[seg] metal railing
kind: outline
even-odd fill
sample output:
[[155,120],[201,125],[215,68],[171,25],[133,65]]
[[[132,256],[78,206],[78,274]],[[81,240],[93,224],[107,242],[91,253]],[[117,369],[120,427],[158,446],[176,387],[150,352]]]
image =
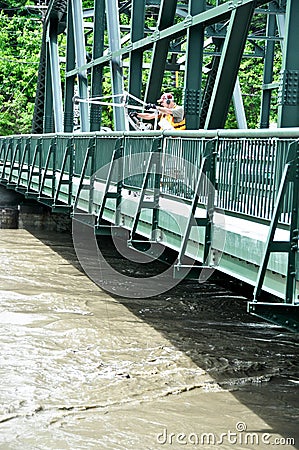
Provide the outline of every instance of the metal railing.
[[[65,134],[0,137],[0,178],[2,183],[22,189],[35,191],[40,195],[50,195],[47,191],[47,186],[63,191],[67,182],[59,183],[59,177],[67,180],[71,183],[80,176],[91,141],[95,142],[93,162],[85,173],[85,177],[91,177],[92,172],[101,169],[100,177],[104,182],[117,139],[123,139],[123,187],[138,190],[142,187],[143,176],[153,139],[159,135],[162,140],[162,155],[161,195],[175,197],[187,200],[192,198],[199,174],[200,165],[207,143],[216,140],[216,206],[229,213],[253,217],[259,220],[270,221],[290,142],[299,139],[299,129],[282,130],[248,131],[231,130],[168,132],[135,133],[137,132]],[[290,205],[287,194],[279,222],[289,224]],[[72,201],[75,201],[76,189],[72,188]],[[69,158],[66,164],[66,147],[71,147],[68,154]],[[56,193],[56,198],[64,199],[60,192]],[[205,202],[203,194],[202,201]]]

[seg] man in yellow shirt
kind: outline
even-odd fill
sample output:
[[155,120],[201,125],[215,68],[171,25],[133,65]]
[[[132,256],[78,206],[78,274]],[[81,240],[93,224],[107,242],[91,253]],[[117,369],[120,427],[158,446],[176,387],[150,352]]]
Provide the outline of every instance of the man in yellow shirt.
[[141,113],[137,113],[137,117],[142,119],[149,120],[157,119],[158,121],[159,128],[162,129],[185,130],[186,128],[184,114],[184,108],[180,106],[175,103],[173,95],[170,93],[163,93],[158,101],[159,105],[151,104],[146,105],[145,108],[148,112]]

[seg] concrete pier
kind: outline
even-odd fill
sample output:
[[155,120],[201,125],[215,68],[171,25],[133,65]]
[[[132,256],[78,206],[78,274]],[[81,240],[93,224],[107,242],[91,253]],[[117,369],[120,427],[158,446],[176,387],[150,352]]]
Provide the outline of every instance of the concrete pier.
[[18,227],[19,208],[19,204],[23,196],[17,192],[7,189],[0,185],[0,228],[5,229],[17,229]]
[[31,229],[63,232],[71,230],[71,219],[68,214],[62,214],[52,213],[51,208],[43,205],[34,200],[27,199],[21,194],[13,190],[0,186],[0,229]]

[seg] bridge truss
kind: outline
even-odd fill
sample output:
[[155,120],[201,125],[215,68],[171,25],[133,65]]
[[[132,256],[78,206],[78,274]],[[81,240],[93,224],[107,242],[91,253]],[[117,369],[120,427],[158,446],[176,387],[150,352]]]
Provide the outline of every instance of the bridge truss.
[[[54,212],[64,212],[72,215],[74,244],[79,261],[86,272],[95,282],[106,289],[108,280],[114,294],[132,296],[136,287],[138,296],[146,297],[157,294],[156,288],[162,286],[162,292],[168,291],[175,281],[186,277],[202,281],[215,270],[231,276],[254,287],[253,301],[247,303],[250,312],[293,331],[299,331],[298,231],[299,227],[298,201],[299,153],[299,128],[273,130],[218,130],[176,131],[63,133],[26,136],[0,137],[0,184],[21,194],[48,206]],[[158,259],[160,255],[169,268],[160,275],[165,279],[146,278],[151,286],[137,285],[145,278],[119,281],[120,272],[104,270],[92,245],[96,237],[110,234],[123,240],[121,254],[127,258],[126,248],[137,252],[137,256]],[[171,256],[170,249],[175,252],[175,261]]]
[[[239,81],[240,65],[244,57],[258,58],[263,61],[264,71],[261,89],[260,128],[269,128],[271,108],[277,108],[277,127],[294,127],[299,125],[299,58],[297,50],[297,25],[299,21],[299,6],[297,0],[227,0],[96,0],[92,1],[72,0],[50,0],[44,24],[33,126],[33,133],[71,132],[75,129],[84,132],[100,130],[103,124],[103,115],[111,113],[111,128],[116,131],[128,130],[132,128],[127,112],[134,107],[141,108],[146,103],[155,103],[163,90],[175,90],[176,96],[185,106],[187,129],[211,129],[224,128],[230,106],[233,99],[239,129],[247,128],[246,118]],[[274,74],[281,54],[281,75]]]
[[[198,130],[206,136],[213,132],[217,141],[220,131],[227,126],[227,119],[233,103],[238,128],[247,129],[247,114],[240,80],[244,75],[245,62],[256,58],[263,67],[263,76],[260,80],[260,95],[259,128],[267,129],[271,147],[275,140],[275,132],[269,128],[274,116],[279,135],[288,127],[295,142],[288,142],[287,150],[279,144],[266,161],[271,165],[276,157],[282,157],[284,170],[275,169],[264,187],[258,190],[263,198],[273,193],[273,207],[265,220],[269,229],[263,256],[254,280],[254,301],[248,303],[250,312],[293,330],[298,330],[298,163],[299,91],[299,61],[298,42],[299,0],[93,0],[50,0],[45,16],[32,133],[41,137],[37,146],[34,139],[26,144],[22,158],[18,145],[7,145],[4,141],[0,153],[1,183],[18,191],[24,172],[29,174],[21,191],[51,206],[53,211],[65,206],[59,203],[60,186],[68,185],[67,207],[70,212],[78,200],[73,192],[73,171],[84,181],[86,165],[94,159],[94,143],[89,146],[84,160],[74,155],[80,153],[84,137],[99,136],[102,146],[96,157],[108,150],[113,132],[131,133],[134,128],[129,112],[143,109],[146,103],[155,103],[163,91],[172,91],[185,110],[187,133],[194,131],[196,142]],[[242,195],[256,186],[256,158],[252,153],[257,146],[257,135],[252,129],[232,137],[227,146],[228,155],[242,144],[246,150],[235,153],[234,167],[229,170],[239,179],[245,176]],[[283,275],[286,280],[282,303],[263,303],[261,292],[265,287],[265,278],[274,253],[285,254],[287,259],[286,269]],[[45,162],[41,163],[44,145],[54,136],[69,137],[70,143],[65,147],[60,172],[56,167],[56,141],[44,150],[48,152]],[[244,203],[236,196],[234,179],[228,180],[227,171],[223,171],[222,178],[215,183],[218,187],[222,184],[232,189],[230,201]],[[284,225],[290,234],[278,242],[274,237],[288,204],[288,222]],[[189,236],[179,244],[179,262],[185,251]],[[141,208],[148,177],[145,172],[141,191],[140,204]],[[198,188],[193,191],[192,210],[196,210],[198,202]],[[135,234],[140,216],[138,212],[134,219],[131,233]],[[248,159],[254,165],[244,171],[240,164]],[[35,177],[43,181],[36,186],[36,193],[30,189]],[[103,130],[110,119],[111,133],[96,133]],[[43,191],[49,177],[51,181],[50,194]],[[98,206],[97,218],[102,215],[106,205]],[[142,134],[139,144],[146,142],[151,135]],[[204,223],[209,241],[209,221],[205,219]],[[274,179],[279,182],[273,191],[269,187]],[[31,145],[35,148],[32,162],[29,157]],[[246,213],[253,221],[257,219],[255,212]],[[154,207],[153,217],[159,217],[159,207]],[[224,149],[220,146],[217,158],[223,156]],[[74,136],[78,137],[78,145],[73,145]],[[107,199],[116,195],[107,191]],[[247,84],[252,83],[249,70]],[[155,158],[154,151],[150,150],[151,158]],[[240,275],[236,267],[235,276]],[[106,134],[107,142],[101,137]],[[249,151],[249,158],[243,156]],[[113,155],[111,165],[115,163]]]

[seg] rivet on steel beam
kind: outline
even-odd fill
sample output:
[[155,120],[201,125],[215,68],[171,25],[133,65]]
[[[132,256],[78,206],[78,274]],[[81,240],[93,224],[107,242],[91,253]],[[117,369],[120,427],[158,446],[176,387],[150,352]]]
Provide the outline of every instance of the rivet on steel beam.
[[160,34],[159,30],[155,30],[153,34],[150,37],[152,42],[156,42],[155,41],[159,40]]
[[184,27],[186,27],[186,28],[192,25],[193,21],[193,17],[191,15],[187,15],[186,18],[185,17],[183,24],[184,22]]

